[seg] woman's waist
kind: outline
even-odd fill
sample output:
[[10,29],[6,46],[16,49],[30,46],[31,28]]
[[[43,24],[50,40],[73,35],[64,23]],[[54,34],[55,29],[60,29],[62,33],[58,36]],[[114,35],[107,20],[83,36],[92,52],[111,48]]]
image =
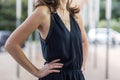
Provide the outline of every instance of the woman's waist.
[[[81,63],[71,62],[59,62],[63,64],[63,67],[59,69],[63,71],[67,71],[74,70],[72,71],[79,70],[81,69]],[[44,65],[48,63],[50,62],[45,62]]]

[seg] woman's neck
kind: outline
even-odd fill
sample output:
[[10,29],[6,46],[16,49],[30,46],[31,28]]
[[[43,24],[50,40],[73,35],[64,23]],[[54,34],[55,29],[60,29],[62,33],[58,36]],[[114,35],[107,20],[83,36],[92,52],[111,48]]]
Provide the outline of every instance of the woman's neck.
[[67,8],[66,9],[67,3],[68,0],[60,0],[60,4],[59,8],[63,10],[66,10]]

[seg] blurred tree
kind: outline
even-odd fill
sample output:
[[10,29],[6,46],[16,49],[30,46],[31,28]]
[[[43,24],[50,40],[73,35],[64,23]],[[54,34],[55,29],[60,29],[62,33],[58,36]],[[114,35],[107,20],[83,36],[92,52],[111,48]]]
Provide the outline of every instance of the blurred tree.
[[[120,21],[119,23],[116,19],[112,19],[111,21],[111,25],[110,23],[112,29],[120,33]],[[99,26],[97,27],[104,28],[106,27],[106,20],[102,20],[99,22]]]
[[[118,32],[120,32],[120,8],[119,10],[120,6],[120,0],[112,0],[112,9],[111,22],[111,28],[117,31]],[[105,3],[106,5],[105,0],[101,0],[100,7],[100,22],[98,27],[106,27],[106,23],[105,12],[105,6],[106,8]]]
[[[120,8],[119,10],[120,6],[120,0],[112,0],[112,19],[117,19],[117,21],[120,17]],[[106,6],[105,0],[101,0],[100,7],[100,19],[105,19],[105,6],[106,8],[105,4]]]
[[15,3],[14,5],[15,1],[15,0],[10,1],[12,0],[3,0],[5,1],[1,1],[0,4],[0,29],[5,30],[10,30],[8,29],[13,30],[15,27]]
[[[120,1],[118,2],[113,2],[113,3],[112,7],[113,5],[112,10],[112,15],[113,13],[112,17],[113,19],[117,19],[117,21],[120,17]],[[113,0],[113,1],[114,1],[115,0]]]
[[28,14],[27,15],[28,4],[27,6],[28,1],[27,3],[28,0],[22,0],[22,15],[21,19],[23,22],[26,18]]
[[[0,30],[10,30],[12,31],[17,27],[15,26],[16,22],[16,0],[0,0]],[[116,23],[120,23],[120,9],[119,11],[120,4],[120,0],[112,0],[113,4],[112,2],[112,19],[116,19],[114,22],[116,21]],[[26,19],[27,15],[27,1],[29,0],[22,0],[22,16],[21,21],[24,21]],[[105,0],[99,0],[101,1],[100,8],[100,20],[105,20]],[[111,27],[120,32],[119,29],[120,31],[120,26],[117,25],[119,24],[110,25],[113,26]],[[102,23],[104,23],[103,21],[99,22],[101,23],[101,27],[104,27]]]
[[[1,0],[0,3],[0,30],[9,30],[13,31],[16,27],[15,23],[16,25],[16,0]],[[22,17],[21,21],[23,21],[27,16],[27,0],[22,0]]]

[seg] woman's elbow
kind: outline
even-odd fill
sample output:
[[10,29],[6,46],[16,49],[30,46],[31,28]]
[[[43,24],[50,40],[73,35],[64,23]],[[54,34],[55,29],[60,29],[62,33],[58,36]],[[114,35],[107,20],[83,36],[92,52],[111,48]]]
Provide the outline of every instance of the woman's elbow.
[[9,52],[10,51],[14,49],[17,44],[16,44],[12,42],[7,41],[4,46],[4,49]]
[[7,42],[6,42],[4,46],[4,48],[7,52],[12,46],[12,44],[11,44]]

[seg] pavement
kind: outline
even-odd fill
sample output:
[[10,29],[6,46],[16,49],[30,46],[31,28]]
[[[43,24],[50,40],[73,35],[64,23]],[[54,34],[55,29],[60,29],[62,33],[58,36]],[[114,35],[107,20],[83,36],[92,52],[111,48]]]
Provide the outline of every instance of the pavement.
[[[109,52],[109,67],[108,71],[109,77],[108,79],[105,78],[106,70],[106,46],[104,45],[98,45],[97,48],[93,45],[89,45],[89,51],[86,65],[86,69],[84,73],[84,77],[85,75],[86,80],[120,80],[120,46],[116,46],[115,48],[110,47]],[[0,80],[38,80],[38,79],[29,73],[24,69],[22,67],[18,68],[20,69],[19,74],[20,74],[18,79],[17,74],[17,64],[13,58],[6,52],[4,51],[5,52],[0,52]],[[41,68],[43,66],[44,60],[42,56],[41,48],[40,43],[36,42],[33,42],[33,44],[26,43],[26,48],[23,49],[23,51],[25,54],[29,59],[37,68]],[[96,55],[96,59],[95,57]],[[96,50],[96,53],[95,51]]]

